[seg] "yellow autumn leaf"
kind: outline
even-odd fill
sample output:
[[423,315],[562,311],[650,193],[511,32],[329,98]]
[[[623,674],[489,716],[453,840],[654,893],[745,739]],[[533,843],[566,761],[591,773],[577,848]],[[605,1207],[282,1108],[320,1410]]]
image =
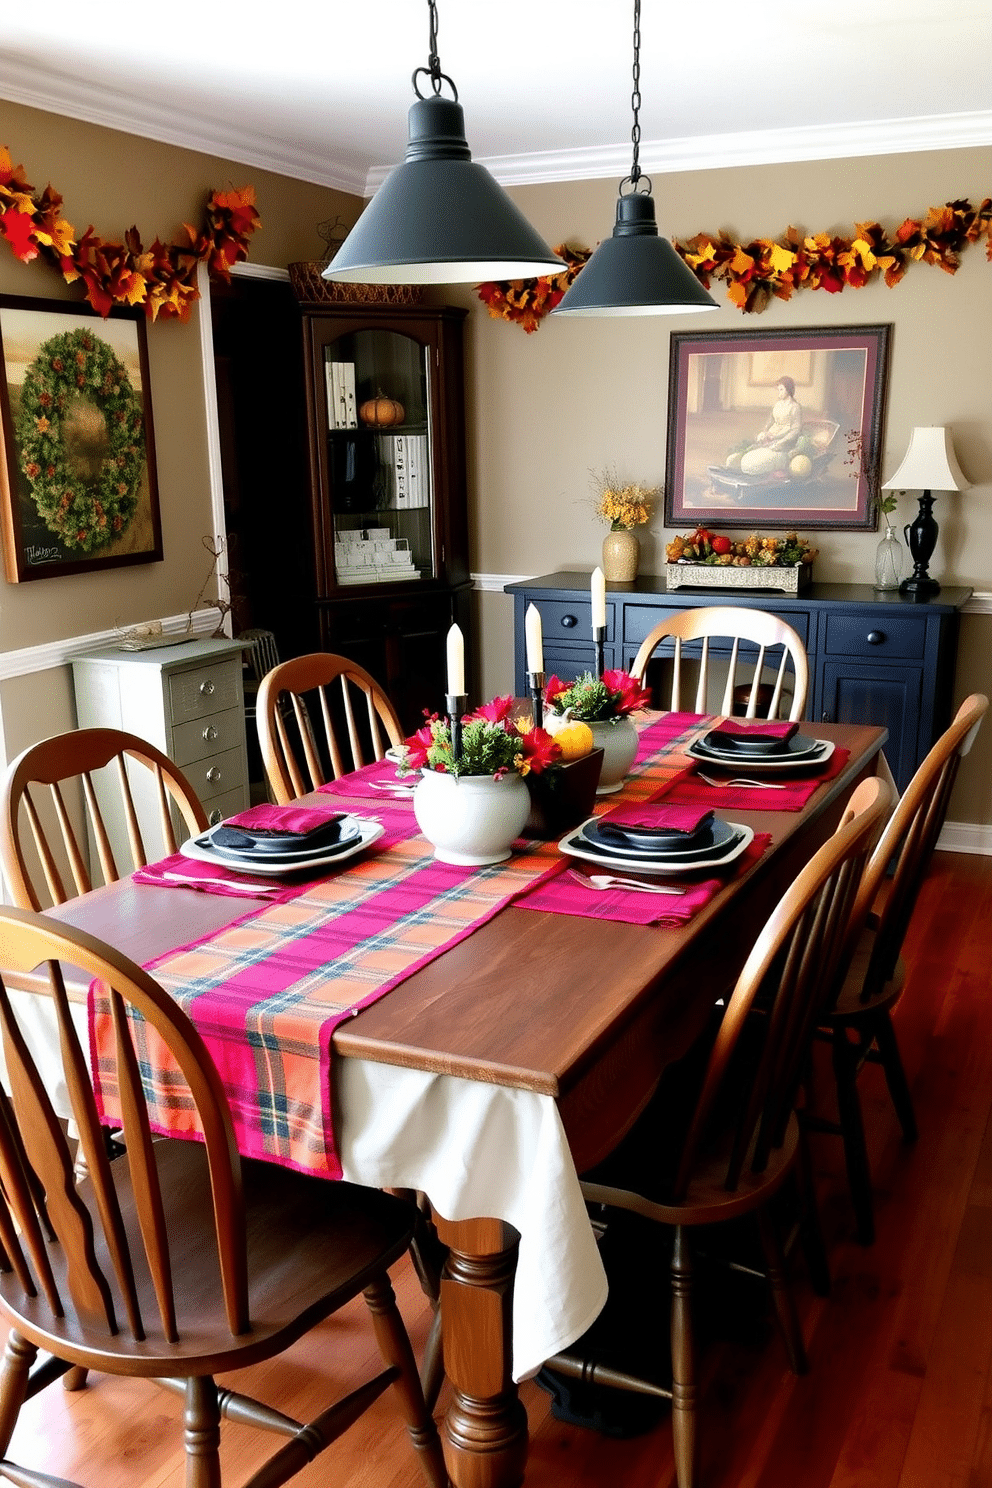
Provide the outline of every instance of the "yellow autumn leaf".
[[60,255],[68,255],[76,240],[74,226],[64,219],[60,219],[46,228],[41,223],[35,226],[34,237],[39,243],[50,247]]
[[743,274],[749,272],[754,266],[754,259],[746,253],[739,245],[729,266],[732,271],[737,274]]
[[732,281],[728,285],[727,291],[728,297],[738,308],[742,310],[746,308],[747,294],[747,286]]
[[852,252],[859,258],[864,268],[869,271],[876,267],[877,260],[870,243],[865,238],[856,238],[851,245]]
[[776,274],[785,274],[795,265],[797,255],[778,243],[772,243],[769,255],[769,262],[771,267]]

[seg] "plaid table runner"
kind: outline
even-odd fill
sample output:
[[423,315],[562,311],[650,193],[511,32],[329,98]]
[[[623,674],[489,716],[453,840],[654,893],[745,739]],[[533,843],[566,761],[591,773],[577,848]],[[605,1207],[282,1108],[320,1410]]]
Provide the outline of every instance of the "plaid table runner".
[[[208,937],[163,954],[147,966],[193,1020],[219,1070],[230,1102],[240,1152],[332,1178],[341,1175],[333,1133],[330,1067],[333,1030],[488,921],[514,899],[565,865],[555,843],[522,842],[508,861],[480,869],[441,864],[403,803],[388,803],[369,811],[386,825],[385,835],[366,853],[282,903],[269,903]],[[665,715],[642,730],[637,760],[622,792],[600,799],[598,810],[657,796],[682,775],[688,762],[677,746],[689,742],[705,721],[693,715]],[[167,1050],[150,1026],[135,1018],[136,1038],[153,1127],[174,1135],[196,1135],[197,1125],[189,1094]],[[91,1058],[100,1110],[107,1119],[120,1118],[106,989],[95,983],[90,992]]]

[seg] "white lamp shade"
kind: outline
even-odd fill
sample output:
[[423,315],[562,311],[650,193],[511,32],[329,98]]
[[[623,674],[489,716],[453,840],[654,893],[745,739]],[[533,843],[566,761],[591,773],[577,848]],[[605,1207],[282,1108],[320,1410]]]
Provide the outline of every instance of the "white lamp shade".
[[908,450],[896,472],[883,484],[882,489],[897,489],[907,491],[962,491],[969,488],[970,483],[963,474],[957,461],[949,428],[942,426],[929,426],[913,428]]

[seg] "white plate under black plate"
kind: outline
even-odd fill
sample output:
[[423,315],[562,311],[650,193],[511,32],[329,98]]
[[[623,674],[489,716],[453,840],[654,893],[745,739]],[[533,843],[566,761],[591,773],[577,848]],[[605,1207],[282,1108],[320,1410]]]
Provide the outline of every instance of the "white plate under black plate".
[[561,852],[611,869],[651,876],[681,875],[696,871],[707,871],[726,865],[739,857],[753,840],[754,831],[744,824],[725,823],[735,832],[725,851],[716,855],[687,858],[677,856],[665,857],[652,857],[642,854],[623,857],[598,849],[581,835],[581,828],[568,833],[558,844]]
[[189,858],[231,868],[236,867],[251,874],[278,876],[308,869],[333,866],[354,856],[382,836],[385,829],[381,823],[358,817],[359,838],[345,846],[333,845],[308,856],[276,857],[267,853],[263,859],[249,854],[232,854],[213,847],[209,842],[210,832],[205,833],[182,844],[180,852]]
[[632,840],[626,845],[605,838],[600,830],[603,824],[597,817],[586,822],[579,830],[584,841],[608,856],[635,857],[683,858],[688,857],[699,858],[722,852],[732,842],[736,829],[728,823],[720,820],[712,820],[704,833],[694,835],[692,840],[678,844],[670,841],[660,845]]
[[[358,840],[359,828],[355,817],[342,811],[306,833],[270,832],[262,833],[250,828],[232,827],[230,820],[216,824],[205,834],[209,839],[209,845],[217,852],[230,855],[239,860],[254,861],[260,856],[277,858],[314,855],[325,850],[336,852]],[[229,834],[243,840],[238,844],[223,839]]]
[[685,752],[692,758],[707,765],[716,766],[724,770],[748,774],[773,770],[795,770],[818,768],[830,758],[834,750],[833,740],[809,740],[807,736],[799,736],[805,744],[812,744],[811,748],[786,754],[737,756],[731,757],[726,753],[708,750],[699,739],[687,745]]

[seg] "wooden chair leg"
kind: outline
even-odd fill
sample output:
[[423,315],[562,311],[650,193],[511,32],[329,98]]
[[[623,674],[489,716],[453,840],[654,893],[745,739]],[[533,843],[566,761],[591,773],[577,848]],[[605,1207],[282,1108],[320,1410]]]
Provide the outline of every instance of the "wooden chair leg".
[[429,1412],[433,1413],[445,1377],[443,1355],[442,1322],[440,1306],[436,1306],[425,1347],[420,1376],[426,1405]]
[[891,1097],[906,1141],[915,1141],[919,1135],[912,1098],[889,1013],[886,1009],[881,1012],[874,1026],[875,1043]]
[[777,1319],[786,1349],[791,1371],[798,1376],[808,1372],[808,1361],[793,1297],[788,1282],[783,1254],[778,1235],[767,1209],[762,1207],[757,1216],[760,1238]]
[[796,1174],[799,1208],[799,1234],[810,1282],[817,1295],[825,1297],[831,1293],[831,1278],[827,1253],[818,1206],[806,1125],[800,1122],[798,1161]]
[[448,1479],[439,1434],[434,1421],[425,1403],[409,1338],[395,1303],[395,1295],[387,1275],[383,1275],[364,1290],[363,1294],[372,1317],[374,1331],[384,1363],[399,1369],[399,1374],[394,1383],[411,1439],[420,1459],[421,1468],[430,1488],[448,1488]]
[[68,1392],[75,1392],[85,1388],[88,1377],[88,1370],[82,1366],[73,1366],[63,1377],[63,1389]]
[[25,1401],[29,1379],[29,1373],[38,1353],[37,1347],[12,1329],[8,1336],[0,1372],[0,1458],[4,1457],[16,1424],[21,1407]]
[[691,1302],[692,1280],[692,1264],[688,1233],[683,1226],[676,1226],[671,1267],[672,1294],[671,1313],[672,1418],[674,1453],[678,1488],[695,1488],[697,1472],[697,1442],[696,1419],[697,1388]]
[[220,1432],[220,1413],[215,1383],[211,1377],[187,1378],[184,1417],[184,1438],[186,1454],[186,1488],[220,1488],[221,1479],[219,1454]]
[[844,1027],[837,1027],[834,1032],[832,1044],[833,1066],[837,1090],[838,1106],[849,1186],[856,1219],[857,1238],[864,1246],[873,1243],[875,1234],[873,1211],[872,1183],[857,1085],[859,1047],[850,1045]]

